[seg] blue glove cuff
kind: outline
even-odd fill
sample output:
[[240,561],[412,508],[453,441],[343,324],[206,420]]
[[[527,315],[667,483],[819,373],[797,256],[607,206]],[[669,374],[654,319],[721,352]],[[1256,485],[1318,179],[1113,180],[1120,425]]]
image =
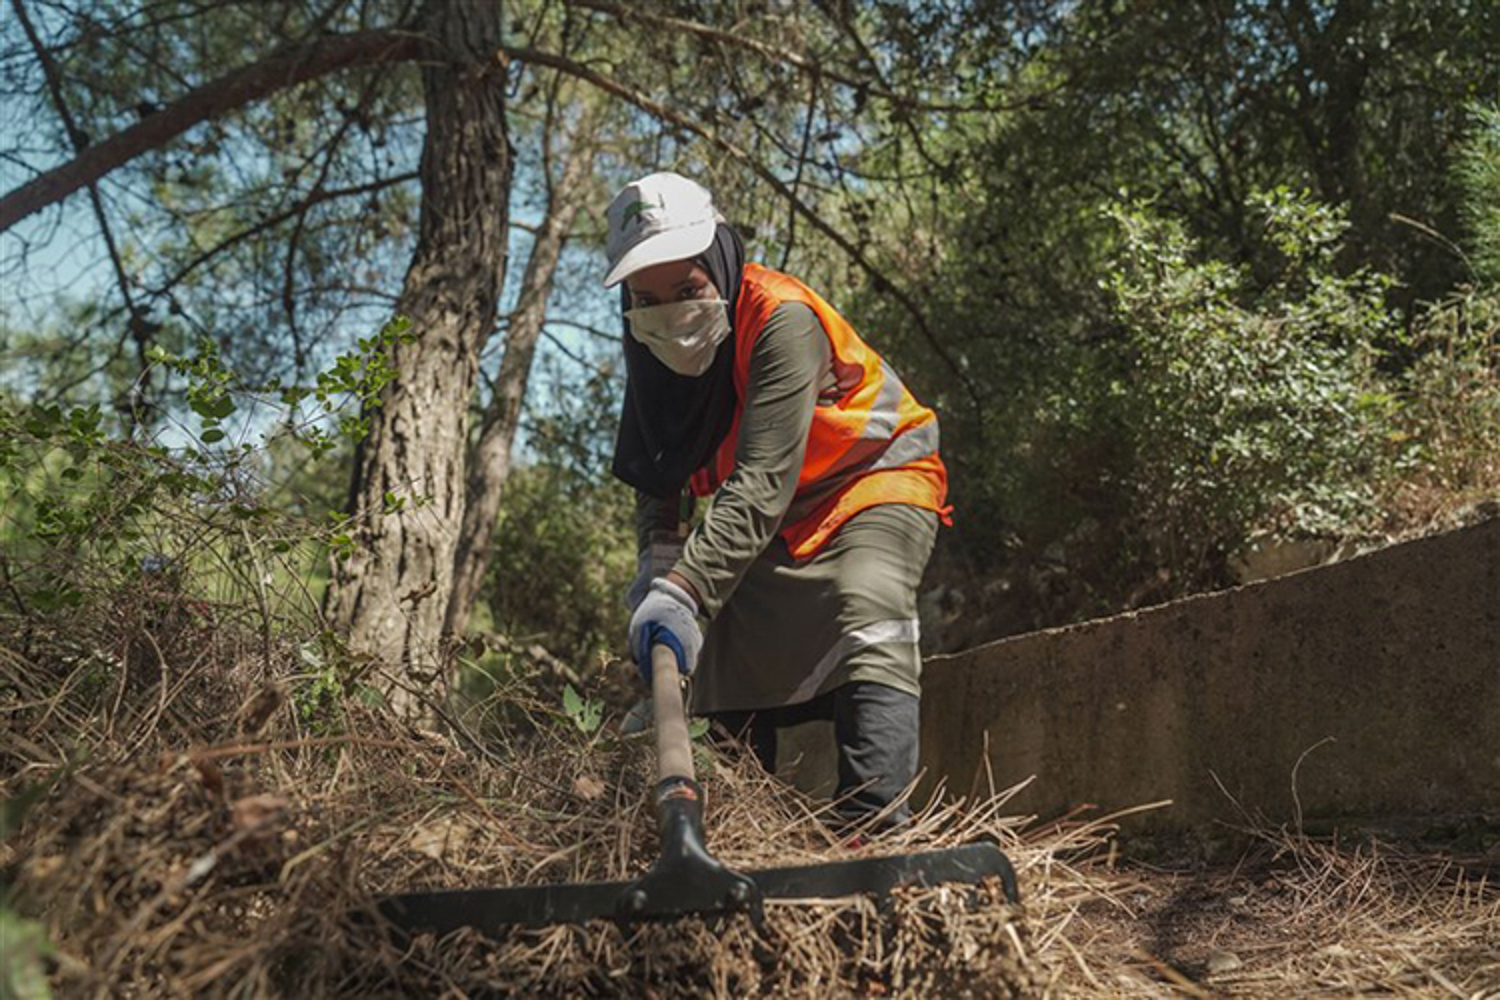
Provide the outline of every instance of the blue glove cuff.
[[636,635],[635,650],[636,663],[641,677],[649,685],[652,681],[652,667],[651,648],[656,645],[663,645],[671,649],[676,656],[679,671],[684,674],[688,673],[685,651],[678,637],[667,627],[659,622],[648,621],[639,628]]

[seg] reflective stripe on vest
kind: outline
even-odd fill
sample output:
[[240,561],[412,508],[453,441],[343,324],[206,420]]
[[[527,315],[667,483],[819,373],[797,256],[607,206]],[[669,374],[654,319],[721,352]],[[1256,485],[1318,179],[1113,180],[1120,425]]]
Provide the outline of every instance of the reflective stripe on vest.
[[735,384],[740,402],[730,430],[709,463],[691,478],[690,487],[699,497],[712,493],[732,472],[752,350],[772,312],[784,302],[799,301],[812,308],[830,342],[836,397],[821,396],[815,409],[798,486],[779,532],[798,559],[820,551],[841,523],[867,507],[883,503],[907,503],[946,514],[946,472],[938,452],[940,443],[937,416],[912,396],[896,373],[831,306],[795,278],[752,264],[746,266],[736,316]]

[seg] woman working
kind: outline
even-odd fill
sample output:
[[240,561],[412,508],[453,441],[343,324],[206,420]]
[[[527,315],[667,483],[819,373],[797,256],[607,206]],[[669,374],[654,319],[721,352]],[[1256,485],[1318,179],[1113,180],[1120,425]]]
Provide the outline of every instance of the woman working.
[[[909,813],[900,795],[914,777],[917,760],[919,673],[916,591],[946,507],[946,470],[939,456],[938,419],[909,393],[895,372],[828,303],[794,277],[745,261],[741,238],[716,210],[708,190],[675,173],[655,173],[627,185],[608,207],[606,287],[623,282],[627,387],[612,471],[637,490],[642,572],[632,593],[631,649],[644,674],[650,670],[650,644],[671,646],[683,673],[693,675],[692,707],[745,738],[767,769],[774,770],[777,727],[816,717],[833,719],[839,759],[836,811],[843,822],[877,827],[901,823]],[[693,496],[712,498],[702,523],[686,534]]]

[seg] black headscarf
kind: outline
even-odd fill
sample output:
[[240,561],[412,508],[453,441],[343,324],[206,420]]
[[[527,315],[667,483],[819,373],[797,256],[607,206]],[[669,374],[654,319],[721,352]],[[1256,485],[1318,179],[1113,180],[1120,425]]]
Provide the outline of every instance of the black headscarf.
[[[630,333],[628,319],[622,319],[626,333],[623,338],[627,382],[612,468],[613,475],[645,493],[663,499],[677,498],[691,474],[706,464],[730,428],[737,402],[733,378],[736,335],[733,330],[744,264],[744,246],[734,227],[719,223],[712,244],[694,261],[706,270],[727,303],[732,330],[718,348],[709,368],[700,376],[684,376],[672,371]],[[628,285],[621,284],[622,312],[632,307]]]

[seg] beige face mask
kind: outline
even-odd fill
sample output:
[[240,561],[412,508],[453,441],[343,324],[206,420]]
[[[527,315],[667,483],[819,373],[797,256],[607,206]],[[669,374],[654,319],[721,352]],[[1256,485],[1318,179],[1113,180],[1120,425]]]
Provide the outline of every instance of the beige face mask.
[[633,309],[625,313],[631,324],[631,333],[667,367],[678,374],[695,377],[703,374],[711,364],[717,348],[731,329],[727,301],[718,298],[681,301]]

